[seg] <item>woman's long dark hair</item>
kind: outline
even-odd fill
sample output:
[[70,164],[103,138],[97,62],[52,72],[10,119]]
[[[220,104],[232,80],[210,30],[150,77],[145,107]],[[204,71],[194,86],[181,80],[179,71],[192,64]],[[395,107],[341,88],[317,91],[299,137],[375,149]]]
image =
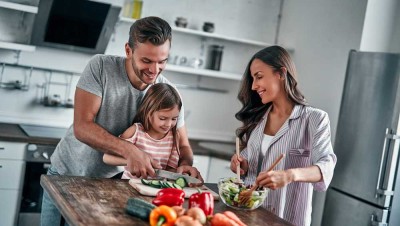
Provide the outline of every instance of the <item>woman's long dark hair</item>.
[[[150,119],[155,112],[166,109],[171,109],[177,106],[180,112],[182,106],[182,102],[179,94],[175,88],[168,84],[164,83],[158,83],[151,86],[146,93],[139,107],[136,115],[134,118],[133,123],[140,122],[143,126],[145,131],[149,131],[151,127],[150,123]],[[173,146],[180,154],[177,140],[178,139],[177,124],[172,128],[173,140]]]
[[[239,137],[241,145],[241,149],[246,146],[251,133],[262,118],[272,103],[263,104],[257,92],[252,90],[253,77],[251,76],[250,67],[252,63],[257,58],[273,68],[275,72],[279,72],[284,78],[285,83],[284,87],[289,99],[297,104],[308,105],[303,95],[297,87],[297,73],[293,62],[290,57],[289,53],[283,48],[279,46],[270,46],[259,51],[251,58],[245,70],[239,91],[238,96],[239,101],[243,104],[242,108],[234,116],[244,124],[236,130],[237,137]],[[287,73],[282,72],[282,67],[287,68]]]

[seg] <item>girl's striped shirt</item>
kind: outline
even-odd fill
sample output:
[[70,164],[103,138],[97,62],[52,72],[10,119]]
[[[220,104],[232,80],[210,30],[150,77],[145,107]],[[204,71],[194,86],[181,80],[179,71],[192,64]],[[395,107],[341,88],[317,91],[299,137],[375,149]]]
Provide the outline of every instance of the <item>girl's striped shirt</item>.
[[[166,136],[158,140],[151,137],[144,131],[144,127],[139,123],[135,123],[136,131],[132,137],[124,140],[126,140],[133,143],[140,150],[145,152],[163,168],[161,169],[166,169],[167,166],[171,167],[175,169],[178,167],[179,156],[178,152],[176,148],[172,149],[173,145],[173,136],[172,131],[169,131]],[[131,174],[126,168],[121,179],[137,178]]]

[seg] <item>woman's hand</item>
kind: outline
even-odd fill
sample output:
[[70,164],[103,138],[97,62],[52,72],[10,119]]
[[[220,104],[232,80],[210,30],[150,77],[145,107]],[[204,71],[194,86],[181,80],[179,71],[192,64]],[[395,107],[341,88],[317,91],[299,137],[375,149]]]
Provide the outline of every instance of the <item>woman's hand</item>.
[[245,159],[241,157],[236,154],[234,154],[231,159],[231,161],[230,168],[232,172],[236,173],[237,165],[240,164],[240,175],[244,175],[247,174],[248,168],[248,163],[247,159]]
[[256,183],[260,186],[267,187],[273,190],[275,190],[285,186],[290,183],[293,182],[293,175],[291,171],[289,170],[285,170],[281,171],[271,171],[267,172],[267,171],[262,172],[258,175],[256,179]]

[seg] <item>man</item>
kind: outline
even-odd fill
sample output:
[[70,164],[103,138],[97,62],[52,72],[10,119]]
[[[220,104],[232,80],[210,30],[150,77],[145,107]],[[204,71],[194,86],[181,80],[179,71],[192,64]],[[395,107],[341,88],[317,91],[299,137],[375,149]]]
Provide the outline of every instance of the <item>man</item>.
[[[75,96],[74,121],[72,126],[68,130],[66,136],[61,140],[51,158],[51,166],[47,174],[71,175],[97,177],[111,177],[119,172],[117,167],[104,164],[102,160],[103,152],[124,157],[128,162],[127,166],[132,175],[139,177],[155,176],[154,169],[159,167],[146,153],[141,151],[131,143],[117,137],[131,125],[142,97],[151,84],[158,83],[171,83],[160,74],[166,65],[171,44],[171,28],[167,22],[157,17],[148,17],[136,21],[130,28],[129,41],[125,45],[126,57],[99,55],[94,56],[85,68],[77,85]],[[177,125],[180,136],[179,145],[181,155],[177,172],[189,174],[202,180],[200,173],[192,166],[193,154],[187,137],[182,108]],[[46,192],[43,196],[42,213],[41,219],[42,225],[59,225],[60,215]]]

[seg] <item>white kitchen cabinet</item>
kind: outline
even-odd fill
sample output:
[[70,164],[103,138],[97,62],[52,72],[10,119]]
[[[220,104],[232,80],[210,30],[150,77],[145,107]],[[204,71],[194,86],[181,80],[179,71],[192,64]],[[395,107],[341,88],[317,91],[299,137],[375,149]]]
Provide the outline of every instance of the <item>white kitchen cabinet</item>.
[[[35,51],[36,47],[25,43],[29,43],[30,32],[31,32],[28,28],[33,22],[33,17],[31,16],[25,17],[25,13],[35,15],[38,11],[38,7],[29,5],[5,1],[0,1],[0,28],[2,29],[2,33],[0,36],[0,49],[9,49],[19,51]],[[24,23],[28,23],[26,27]]]
[[210,161],[210,165],[207,180],[208,178],[207,183],[218,183],[219,179],[225,177],[235,177],[235,175],[230,169],[230,161],[214,157],[211,157]]
[[14,190],[0,189],[0,220],[0,225],[5,226],[12,226],[16,225],[17,214],[19,211],[20,196],[20,192],[18,190]]
[[12,226],[16,224],[16,221],[19,210],[20,202],[20,197],[22,190],[25,168],[24,154],[25,152],[26,143],[8,142],[0,141],[0,210],[0,225],[5,226]]
[[207,182],[208,171],[210,162],[210,157],[205,155],[194,155],[193,158],[193,166],[196,167],[202,176],[205,182]]
[[22,181],[22,177],[24,172],[25,166],[25,162],[18,160],[8,160],[0,159],[0,189],[19,189],[23,186]]

